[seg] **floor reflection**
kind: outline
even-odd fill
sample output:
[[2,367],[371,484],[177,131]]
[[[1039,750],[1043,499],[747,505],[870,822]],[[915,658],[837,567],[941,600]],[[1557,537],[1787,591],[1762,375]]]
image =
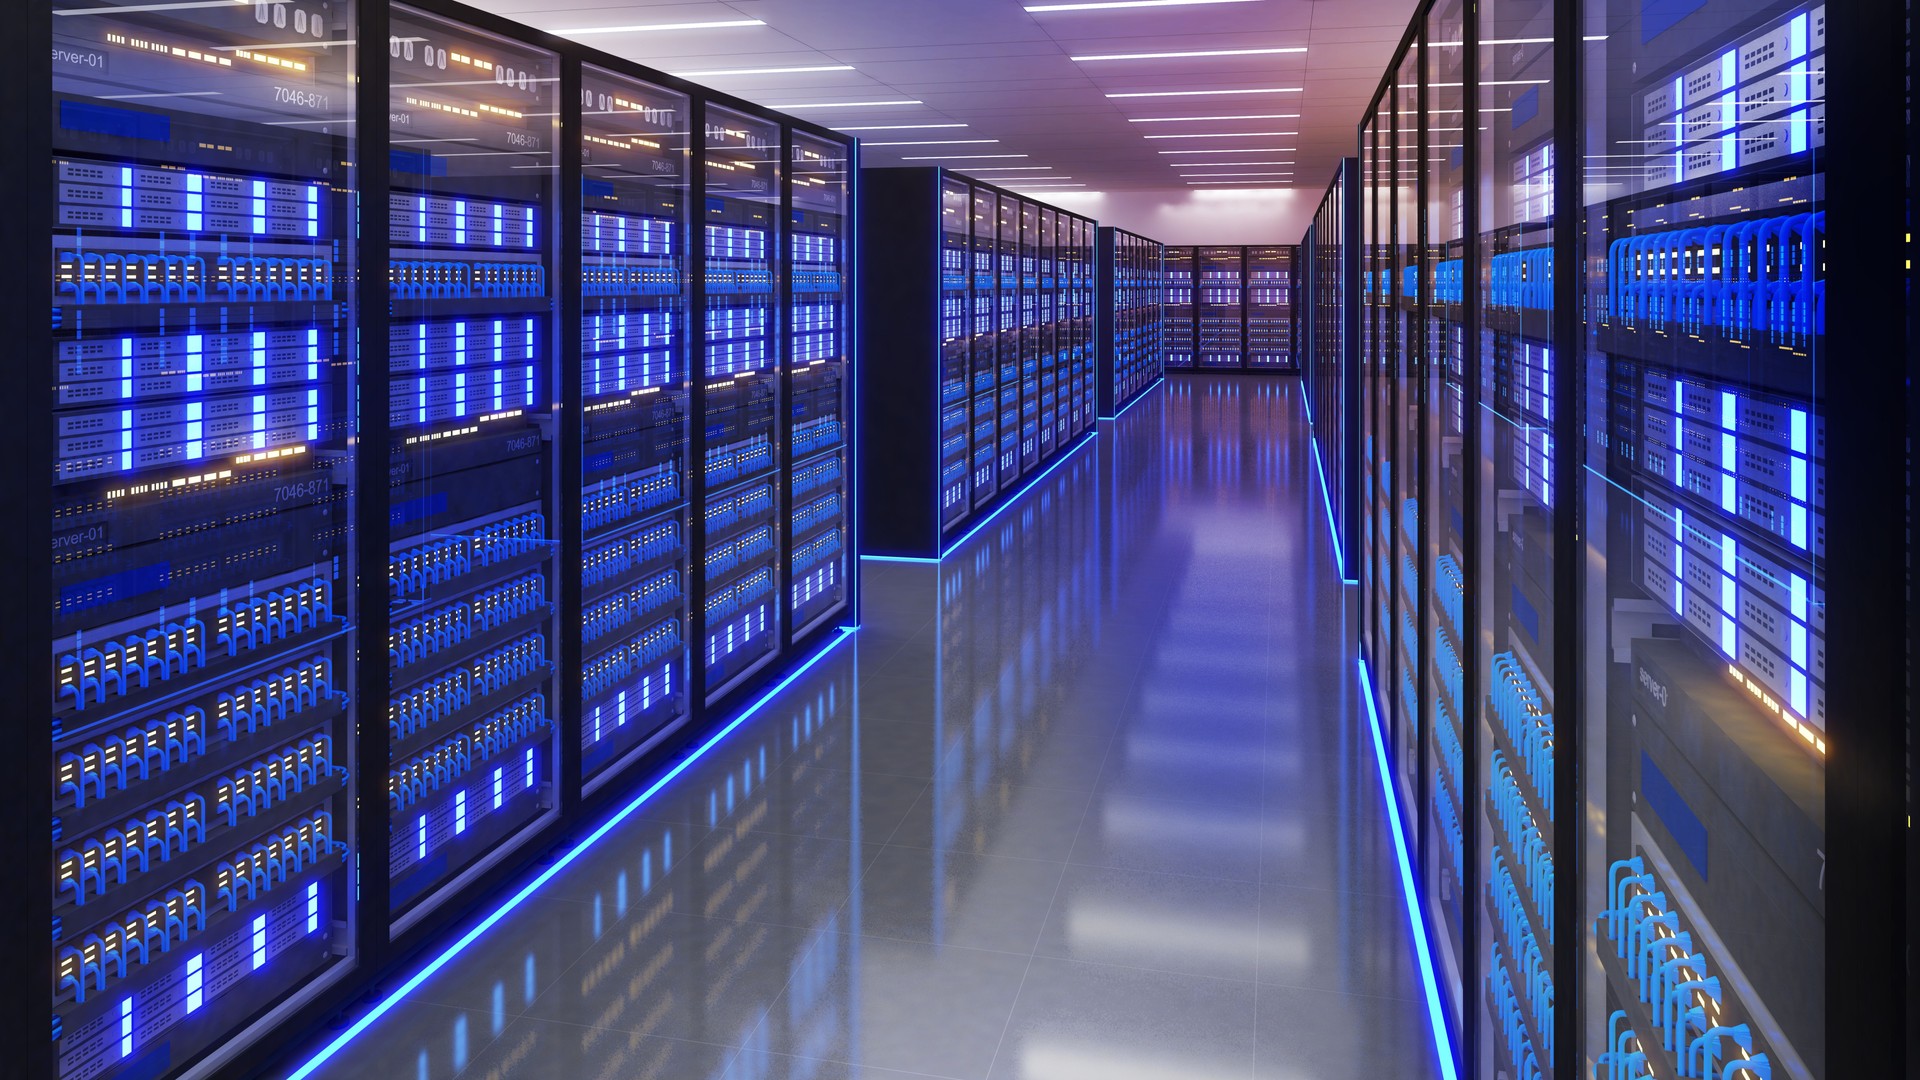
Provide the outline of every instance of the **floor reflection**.
[[940,565],[867,562],[864,628],[321,1070],[319,1077],[633,1078],[1000,1077],[1014,1078],[1423,1077],[1434,1071],[1373,767],[1355,709],[1346,609],[1309,468],[1297,380],[1193,377],[1170,379]]

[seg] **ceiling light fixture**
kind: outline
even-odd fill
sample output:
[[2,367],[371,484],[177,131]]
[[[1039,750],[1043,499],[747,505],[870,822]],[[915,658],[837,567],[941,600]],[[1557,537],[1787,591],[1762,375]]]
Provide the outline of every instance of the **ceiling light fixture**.
[[807,66],[728,69],[680,72],[671,73],[678,77],[687,78],[733,76],[825,72],[848,71],[854,70],[853,65],[824,65],[820,66]]
[[1137,92],[1107,93],[1104,97],[1112,99],[1151,98],[1197,96],[1218,96],[1293,93],[1303,92],[1303,87],[1278,87],[1276,88],[1252,88],[1240,89]]
[[976,144],[993,144],[1001,141],[997,139],[954,139],[952,140],[920,140],[898,141],[863,141],[861,145],[866,147],[949,145]]
[[1018,166],[969,167],[967,172],[993,172],[1016,171],[1028,172],[1033,171],[1047,171],[1055,168],[1048,166],[1036,166],[1023,164]]
[[728,28],[737,27],[765,26],[765,21],[757,19],[731,20],[678,23],[634,24],[564,29],[554,32],[564,36],[574,37],[585,35]]
[[1163,155],[1186,154],[1232,154],[1293,152],[1295,148],[1266,147],[1261,148],[1207,149],[1195,149],[1161,150],[1156,153]]
[[919,105],[924,103],[917,99],[895,99],[889,100],[787,104],[776,104],[768,107],[780,110],[811,109]]
[[1231,3],[1258,2],[1258,0],[1100,0],[1100,2],[1080,2],[1025,6],[1024,10],[1030,13],[1040,13],[1070,11],[1171,7]]
[[1070,56],[1070,60],[1077,62],[1114,61],[1148,59],[1198,58],[1234,56],[1285,54],[1301,54],[1307,51],[1306,46],[1294,47],[1284,47],[1143,53]]
[[969,127],[964,123],[934,123],[932,124],[873,125],[839,127],[832,130],[844,132],[906,130],[955,129]]
[[1026,158],[1028,154],[989,154],[985,155],[947,155],[905,156],[900,160],[911,161],[975,160],[992,159],[1003,159]]
[[1170,167],[1181,168],[1191,167],[1228,168],[1252,166],[1286,165],[1295,164],[1294,160],[1252,161],[1230,160],[1226,161],[1174,162],[1167,163]]
[[1262,186],[1287,186],[1292,184],[1292,180],[1260,181],[1228,180],[1211,181],[1207,180],[1187,180],[1188,186],[1225,185],[1248,188]]
[[1170,117],[1130,118],[1128,122],[1139,123],[1220,121],[1284,119],[1299,119],[1301,114],[1293,113],[1291,114],[1259,114]]
[[1257,132],[1223,133],[1148,135],[1143,137],[1150,140],[1179,139],[1254,137],[1291,136],[1299,134],[1299,131],[1261,131]]
[[1211,176],[1215,177],[1224,176],[1236,177],[1243,176],[1265,176],[1270,177],[1295,175],[1292,171],[1275,171],[1269,172],[1258,171],[1254,172],[1232,173],[1213,173],[1179,174],[1184,176],[1200,177]]

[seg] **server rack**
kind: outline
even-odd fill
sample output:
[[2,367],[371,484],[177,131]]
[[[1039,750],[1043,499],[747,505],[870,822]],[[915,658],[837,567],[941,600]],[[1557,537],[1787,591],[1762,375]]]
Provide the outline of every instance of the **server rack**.
[[[1344,362],[1362,378],[1362,637],[1396,801],[1406,807],[1420,923],[1433,943],[1440,1025],[1460,1073],[1476,1077],[1842,1076],[1910,1072],[1912,857],[1901,778],[1912,707],[1900,678],[1912,610],[1885,585],[1904,570],[1907,542],[1884,518],[1904,498],[1911,269],[1874,223],[1903,206],[1896,165],[1865,102],[1902,84],[1908,60],[1877,8],[1759,0],[1665,8],[1607,0],[1545,5],[1424,3],[1360,128],[1364,323]],[[1900,360],[1829,379],[1823,357],[1874,340]],[[1846,649],[1825,647],[1828,623],[1850,627]]]
[[1168,367],[1297,373],[1301,370],[1295,297],[1301,275],[1299,250],[1293,245],[1166,247],[1165,256]]
[[1165,245],[1117,228],[1103,227],[1099,231],[1098,269],[1099,273],[1098,313],[1106,332],[1099,334],[1099,405],[1101,417],[1112,417],[1165,376],[1167,348],[1164,313]]
[[1357,158],[1344,158],[1317,207],[1311,227],[1298,247],[1299,287],[1294,295],[1297,305],[1298,341],[1307,388],[1307,403],[1319,474],[1337,558],[1343,577],[1351,577],[1350,560],[1357,551],[1354,529],[1358,513],[1357,461],[1359,457],[1358,372],[1347,353],[1358,334],[1359,259],[1357,247],[1351,240],[1358,232]]
[[1091,353],[1093,222],[942,169],[870,169],[863,175],[863,239],[868,259],[884,259],[890,272],[872,281],[861,332],[890,360],[864,370],[861,408],[870,432],[867,461],[886,497],[870,506],[861,547],[866,554],[937,558],[1052,461],[1078,444],[1093,424]]
[[[50,704],[51,741],[26,740],[10,822],[26,834],[22,922],[42,926],[6,966],[23,1076],[169,1077],[258,1070],[302,1031],[361,992],[666,754],[857,618],[852,450],[855,147],[851,140],[459,5],[292,4],[101,6],[59,21],[30,4],[23,31],[51,40],[3,83],[31,145],[7,175],[53,303],[19,324],[23,349],[54,358],[49,390],[26,409],[4,495],[18,511],[23,612],[7,677]],[[768,447],[768,535],[732,549],[772,582],[747,631],[710,602],[742,590],[712,554],[759,525],[708,528],[704,512],[733,493],[689,463],[740,450],[736,430]],[[695,664],[689,647],[724,640],[734,647]]]

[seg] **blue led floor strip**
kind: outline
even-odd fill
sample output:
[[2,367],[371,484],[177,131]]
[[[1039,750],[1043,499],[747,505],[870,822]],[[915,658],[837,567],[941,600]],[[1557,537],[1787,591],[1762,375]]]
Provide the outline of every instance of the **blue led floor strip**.
[[938,558],[928,557],[915,557],[884,555],[864,554],[859,557],[864,561],[937,564],[942,560]]
[[1344,555],[1325,477],[1323,463],[1318,448],[1317,439],[1313,438],[1310,423],[1309,442],[1313,452],[1321,492],[1326,510],[1331,542],[1342,581],[1346,585],[1359,585],[1358,579],[1349,577],[1345,569]]
[[1097,431],[1089,430],[1075,448],[1063,455],[1045,470],[1029,479],[1024,485],[1006,497],[999,507],[960,538],[942,551],[941,559],[962,547],[976,534],[1009,508],[1018,502],[1041,480],[1094,442],[1098,435]]
[[1165,380],[1164,374],[1138,393],[1133,400],[1119,410],[1112,416],[1103,416],[1098,418],[1104,420],[1114,420],[1123,415],[1137,405],[1155,388],[1162,384]]
[[671,781],[704,756],[788,686],[856,632],[842,627],[839,634],[791,673],[612,816],[570,850],[435,957],[288,1076],[286,1080],[305,1080],[361,1033],[394,1008],[417,987],[456,958],[465,949],[632,814]]
[[1368,726],[1393,836],[1403,897],[1418,958],[1435,1049],[1444,1080],[1457,1080],[1453,1050],[1440,997],[1424,920],[1419,910],[1405,830],[1394,794],[1366,661],[1361,658],[1356,661],[1362,696],[1367,706]]

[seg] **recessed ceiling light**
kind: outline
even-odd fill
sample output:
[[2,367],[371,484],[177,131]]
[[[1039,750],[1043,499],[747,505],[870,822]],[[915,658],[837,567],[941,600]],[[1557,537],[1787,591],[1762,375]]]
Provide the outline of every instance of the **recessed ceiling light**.
[[1016,171],[1026,172],[1050,170],[1054,167],[1044,166],[1036,166],[1023,164],[1018,166],[968,167],[968,172],[993,172]]
[[1305,53],[1308,49],[1303,46],[1263,48],[1117,54],[1070,56],[1069,59],[1078,62],[1113,61],[1147,59],[1191,58]]
[[903,106],[924,104],[918,99],[895,99],[889,100],[789,104],[775,104],[768,107],[780,110],[840,108],[851,107]]
[[940,155],[918,156],[905,156],[900,160],[913,161],[970,160],[1027,158],[1028,154],[988,154],[986,155]]
[[759,26],[765,25],[764,20],[752,19],[676,23],[633,24],[566,29],[554,31],[563,36],[574,36],[598,34],[633,33]]
[[1099,2],[1080,2],[1025,6],[1024,10],[1031,13],[1070,11],[1169,7],[1230,3],[1258,2],[1258,0],[1099,0]]
[[974,144],[990,144],[999,143],[999,139],[955,139],[953,140],[920,140],[898,141],[863,141],[861,145],[866,147],[947,145]]
[[840,127],[832,130],[844,132],[900,130],[958,129],[970,126],[963,123],[933,123],[927,124],[880,125],[869,125]]
[[1204,154],[1235,154],[1260,153],[1293,152],[1295,148],[1267,147],[1269,148],[1204,149],[1185,149],[1156,151],[1162,155],[1187,154],[1199,155]]
[[1257,137],[1288,136],[1297,135],[1299,131],[1263,131],[1257,132],[1186,134],[1148,135],[1143,137],[1150,140],[1179,139]]
[[1216,177],[1223,176],[1237,177],[1242,176],[1265,176],[1269,177],[1282,176],[1294,176],[1293,171],[1263,172],[1258,171],[1254,172],[1232,173],[1203,173],[1181,174],[1179,175],[1199,177],[1212,176]]
[[1210,181],[1206,180],[1190,180],[1186,182],[1191,186],[1224,185],[1240,187],[1253,187],[1265,185],[1292,185],[1292,180],[1259,181],[1229,180]]
[[1103,96],[1110,99],[1149,98],[1197,96],[1214,96],[1295,93],[1303,92],[1303,87],[1281,87],[1277,88],[1257,88],[1237,89],[1109,93]]
[[1227,160],[1229,161],[1174,162],[1167,163],[1170,167],[1181,168],[1229,168],[1251,166],[1285,165],[1296,164],[1294,160],[1251,161]]
[[775,74],[847,71],[855,70],[852,65],[823,65],[813,66],[726,69],[699,71],[673,72],[677,77],[688,78]]
[[1202,116],[1130,118],[1128,122],[1137,123],[1220,121],[1282,119],[1298,119],[1302,114],[1294,113],[1292,114],[1257,114]]

